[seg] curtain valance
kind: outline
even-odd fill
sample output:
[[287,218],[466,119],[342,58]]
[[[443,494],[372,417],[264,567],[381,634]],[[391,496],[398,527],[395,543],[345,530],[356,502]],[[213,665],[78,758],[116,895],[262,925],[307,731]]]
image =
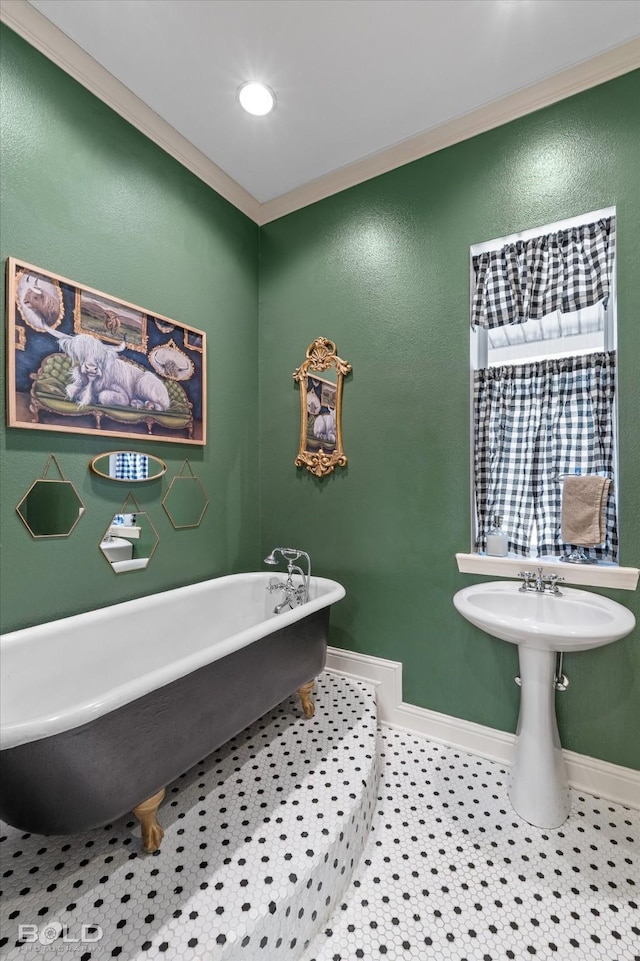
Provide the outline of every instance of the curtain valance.
[[473,256],[474,286],[472,300],[471,323],[488,329],[505,325],[523,323],[531,319],[539,319],[557,310],[567,313],[593,305],[608,298],[610,291],[610,273],[612,234],[615,218],[609,217],[596,222],[509,244],[498,250]]

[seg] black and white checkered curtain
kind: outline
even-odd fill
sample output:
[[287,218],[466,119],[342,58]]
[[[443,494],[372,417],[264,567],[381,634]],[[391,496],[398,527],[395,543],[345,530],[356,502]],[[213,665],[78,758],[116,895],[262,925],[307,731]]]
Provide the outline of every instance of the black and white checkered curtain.
[[116,456],[115,474],[117,480],[143,480],[148,478],[148,459],[147,455],[129,451],[127,452],[118,452]]
[[[477,550],[485,550],[487,533],[495,514],[500,515],[509,538],[509,551],[528,556],[534,520],[537,535],[538,555],[561,555],[572,549],[561,541],[562,473],[600,474],[614,480],[614,417],[615,351],[478,370],[474,373],[475,492],[478,527]],[[603,546],[585,550],[588,556],[616,562],[618,546],[615,494],[612,482],[606,512],[606,539]]]
[[557,310],[567,313],[593,305],[608,298],[610,291],[610,268],[612,252],[614,218],[610,218],[507,245],[501,249],[473,256],[474,284],[472,299],[471,323],[488,329],[509,324],[523,323],[531,319],[539,319]]

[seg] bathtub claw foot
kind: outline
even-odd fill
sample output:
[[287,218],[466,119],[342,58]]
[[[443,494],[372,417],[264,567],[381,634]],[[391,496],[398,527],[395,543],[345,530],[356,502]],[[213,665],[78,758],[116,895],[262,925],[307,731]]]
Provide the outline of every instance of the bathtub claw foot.
[[132,812],[140,822],[141,828],[143,847],[146,853],[154,853],[159,848],[165,832],[157,820],[157,811],[165,795],[165,789],[163,788],[155,794],[135,807]]
[[314,682],[313,680],[296,689],[299,697],[304,715],[307,719],[313,717],[315,712],[315,705],[311,695],[314,686]]

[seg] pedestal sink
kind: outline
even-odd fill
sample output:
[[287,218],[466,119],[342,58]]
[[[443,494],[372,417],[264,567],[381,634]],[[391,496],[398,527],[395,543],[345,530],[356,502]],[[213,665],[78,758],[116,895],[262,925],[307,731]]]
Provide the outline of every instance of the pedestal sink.
[[111,536],[101,541],[100,548],[111,564],[112,563],[131,559],[133,554],[133,544],[125,538],[113,536]]
[[558,732],[555,709],[555,675],[556,657],[559,652],[582,651],[611,643],[631,633],[635,626],[635,617],[628,609],[610,599],[578,589],[564,588],[561,594],[530,590],[523,592],[517,582],[499,581],[470,586],[456,593],[453,603],[461,615],[488,634],[518,645],[520,666],[521,696],[514,760],[510,772],[509,797],[515,811],[528,822],[542,828],[557,828],[569,815],[570,799],[566,769]]

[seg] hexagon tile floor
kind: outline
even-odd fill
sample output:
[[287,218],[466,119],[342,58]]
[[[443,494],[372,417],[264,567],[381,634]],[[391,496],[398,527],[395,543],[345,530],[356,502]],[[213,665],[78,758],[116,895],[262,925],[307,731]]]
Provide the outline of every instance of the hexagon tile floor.
[[305,720],[295,694],[169,786],[158,817],[166,832],[160,850],[150,857],[141,851],[138,823],[131,816],[80,837],[42,837],[3,827],[0,849],[2,881],[0,955],[9,961],[51,961],[66,955],[65,961],[119,958],[143,961],[267,961],[272,958],[294,961],[341,900],[366,842],[377,798],[379,767],[375,697],[371,686],[323,674],[316,684],[316,715]]
[[[515,816],[506,799],[506,771],[499,765],[386,726],[379,732],[377,744],[381,773],[376,804],[376,737],[372,690],[367,685],[324,674],[319,683],[318,710],[309,733],[294,701],[287,701],[173,785],[164,804],[165,840],[160,854],[140,856],[129,819],[79,838],[39,838],[8,829],[3,835],[3,925],[0,955],[19,961],[101,961],[119,957],[128,961],[243,961],[257,957],[266,961],[503,961],[638,961],[640,954],[638,909],[640,812],[572,791],[572,812],[562,828],[551,831],[533,828]],[[39,926],[26,931],[30,941],[15,943],[19,924]],[[372,824],[362,856],[357,860],[372,816]],[[47,930],[58,939],[46,946]]]
[[299,961],[503,961],[636,961],[640,958],[639,871],[640,812],[573,791],[571,815],[560,829],[540,830],[516,817],[506,797],[507,771],[496,763],[387,727],[382,730],[380,798],[367,846],[346,897],[327,925]]

